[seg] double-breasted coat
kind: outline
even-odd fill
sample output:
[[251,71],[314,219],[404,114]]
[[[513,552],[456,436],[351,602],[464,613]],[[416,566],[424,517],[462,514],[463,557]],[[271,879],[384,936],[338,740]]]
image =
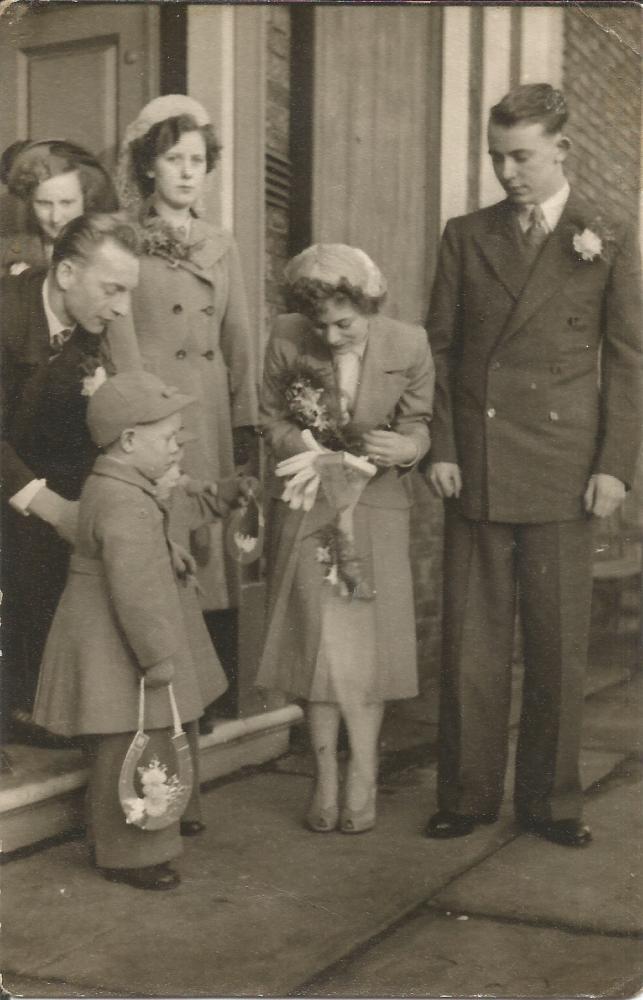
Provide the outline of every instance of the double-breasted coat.
[[[137,728],[138,690],[141,673],[169,657],[174,661],[173,687],[182,723],[194,721],[227,685],[194,596],[184,591],[193,585],[175,579],[167,542],[167,515],[155,498],[153,485],[135,470],[106,455],[100,455],[84,487],[80,505],[78,541],[71,560],[69,577],[47,640],[34,711],[35,722],[61,736],[132,732]],[[172,724],[167,687],[146,690],[146,729],[162,729]]]
[[[609,473],[627,484],[631,483],[640,442],[640,358],[639,253],[634,233],[612,222],[596,224],[597,212],[581,202],[572,191],[559,222],[530,270],[520,251],[518,225],[508,200],[446,223],[427,326],[436,365],[436,395],[432,434],[431,461],[459,462],[464,475],[459,507],[465,517],[502,522],[537,523],[571,520],[582,516],[582,498],[592,472]],[[602,236],[603,252],[592,261],[583,260],[572,244],[575,236],[587,228]]]
[[10,507],[8,500],[32,480],[45,478],[49,487],[69,500],[77,500],[97,453],[85,424],[88,397],[83,394],[83,379],[100,365],[109,373],[140,367],[140,358],[134,337],[126,330],[109,329],[105,335],[92,335],[77,327],[59,355],[52,357],[42,294],[46,273],[29,269],[18,276],[4,276],[0,285],[0,342],[2,366],[2,489],[3,552],[2,567],[4,651],[3,679],[5,707],[31,708],[44,641],[64,585],[70,548],[49,525],[35,517],[25,517]]
[[[316,534],[336,516],[321,492],[310,512],[293,511],[280,499],[285,483],[274,476],[267,490],[272,499],[269,515],[269,581],[266,640],[257,679],[257,685],[277,688],[303,698],[310,694],[320,642],[322,594],[324,567],[315,561]],[[375,609],[377,659],[374,698],[381,700],[414,696],[417,692],[414,612],[408,546],[408,518],[413,496],[405,469],[380,470],[366,486],[355,511],[356,547],[369,565],[376,594]],[[370,318],[368,340],[353,417],[344,431],[354,438],[374,428],[387,427],[413,439],[420,459],[428,449],[434,371],[425,330],[382,316]],[[284,397],[284,385],[301,364],[319,374],[331,401],[336,388],[331,354],[303,315],[291,314],[278,318],[266,355],[261,406],[262,431],[276,462],[305,450],[300,430],[289,416]]]
[[[146,251],[140,259],[140,281],[132,297],[132,315],[122,320],[122,326],[133,327],[145,369],[197,400],[184,413],[184,427],[195,439],[186,444],[183,465],[186,473],[202,480],[217,481],[234,473],[233,428],[257,424],[256,368],[238,251],[232,235],[194,216],[191,221],[188,257],[178,259]],[[221,608],[236,604],[230,566],[226,577],[221,546],[201,531],[194,551],[200,566],[200,581],[207,596],[205,609]],[[141,218],[145,245],[149,247],[149,238],[159,219],[148,208]]]
[[[638,251],[633,234],[580,202],[572,190],[556,227],[535,254],[523,239],[515,212],[507,201],[446,223],[427,325],[436,363],[436,394],[431,461],[458,463],[462,473],[461,496],[447,502],[444,569],[443,658],[437,798],[441,809],[471,815],[496,816],[503,795],[507,757],[514,622],[519,598],[525,671],[516,763],[514,805],[519,823],[579,820],[583,806],[578,763],[591,602],[592,523],[582,502],[592,473],[604,473],[631,484],[640,441],[640,324]],[[586,260],[578,250],[578,240],[591,251]]]

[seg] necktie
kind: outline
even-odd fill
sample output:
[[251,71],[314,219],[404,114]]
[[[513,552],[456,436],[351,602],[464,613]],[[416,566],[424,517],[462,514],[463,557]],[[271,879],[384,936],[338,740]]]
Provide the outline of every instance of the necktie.
[[343,424],[348,423],[356,400],[359,381],[361,358],[353,351],[343,351],[335,353],[333,361],[335,368],[340,397],[340,406]]
[[524,233],[524,239],[527,246],[534,251],[540,248],[547,238],[549,234],[542,208],[540,205],[534,205],[531,209],[529,219],[529,223],[528,227]]
[[49,361],[52,361],[59,357],[62,352],[65,345],[72,335],[72,329],[65,329],[53,334],[50,339],[50,348]]

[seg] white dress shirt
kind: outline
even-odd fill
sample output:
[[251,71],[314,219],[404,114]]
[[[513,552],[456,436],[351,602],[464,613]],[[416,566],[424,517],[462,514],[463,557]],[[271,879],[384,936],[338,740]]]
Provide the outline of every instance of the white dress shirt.
[[[539,204],[543,214],[544,226],[549,234],[553,232],[560,219],[568,199],[570,192],[570,185],[566,180],[562,187],[554,195]],[[532,221],[532,210],[533,206],[530,204],[522,207],[518,214],[518,220],[523,232],[528,230]]]

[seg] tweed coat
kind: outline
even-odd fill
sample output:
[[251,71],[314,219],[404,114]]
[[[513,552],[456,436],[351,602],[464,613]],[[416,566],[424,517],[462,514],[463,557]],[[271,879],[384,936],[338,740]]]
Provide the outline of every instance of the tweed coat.
[[[570,520],[583,516],[582,499],[591,473],[607,473],[630,485],[640,442],[640,349],[639,254],[633,231],[612,222],[597,223],[597,212],[584,205],[572,191],[560,220],[529,272],[520,249],[517,221],[508,200],[446,223],[427,323],[436,365],[436,395],[430,461],[459,462],[464,480],[458,509],[469,519],[516,523],[539,523]],[[590,262],[574,251],[573,238],[587,227],[603,237],[603,254]]]
[[69,500],[78,500],[84,480],[90,472],[97,453],[85,424],[88,397],[82,394],[82,377],[100,364],[109,372],[141,367],[135,339],[125,330],[97,336],[77,328],[59,356],[50,361],[49,333],[41,295],[46,273],[28,269],[18,276],[5,276],[0,283],[0,347],[2,366],[2,523],[3,547],[2,574],[4,633],[3,682],[7,683],[7,670],[21,707],[30,709],[45,637],[64,584],[70,548],[49,525],[35,517],[25,517],[11,508],[7,501],[33,479],[45,478],[49,487]]
[[[272,499],[268,536],[269,580],[266,641],[257,679],[258,686],[275,687],[300,697],[309,696],[320,640],[323,569],[315,560],[316,533],[332,521],[334,514],[321,492],[311,512],[292,511],[280,498],[285,483],[274,477],[267,490]],[[417,694],[414,610],[411,583],[408,544],[409,509],[412,503],[412,488],[404,469],[379,470],[366,487],[355,512],[356,547],[370,567],[376,592],[375,609],[378,661],[375,697],[382,700]],[[368,344],[363,361],[354,413],[346,432],[356,436],[385,425],[414,440],[420,458],[428,451],[434,369],[424,329],[377,315],[370,319]],[[283,399],[283,377],[300,363],[319,372],[332,397],[336,390],[330,351],[314,333],[310,321],[295,313],[278,318],[267,352],[261,406],[262,428],[274,459],[278,461],[305,450],[300,430],[289,418]]]
[[[193,248],[188,259],[178,261],[147,252],[140,258],[140,280],[132,298],[132,313],[120,325],[134,329],[144,366],[163,381],[196,398],[197,402],[184,411],[184,428],[196,438],[186,445],[183,466],[187,474],[204,480],[217,481],[234,473],[232,427],[257,424],[257,393],[254,357],[238,251],[232,235],[194,216],[191,221],[190,243]],[[208,595],[207,608],[220,608],[236,602],[221,574],[221,546],[200,545],[194,552],[201,564],[211,562],[211,567],[201,565],[201,584]],[[142,219],[143,233],[149,232],[155,218],[148,208]]]
[[[186,605],[179,591],[188,585],[176,581],[167,546],[166,516],[155,498],[153,485],[134,469],[106,455],[100,455],[81,496],[78,542],[71,560],[69,577],[47,640],[34,712],[34,721],[57,734],[67,735],[129,732],[137,729],[138,689],[141,672],[172,656],[175,669],[173,686],[182,723],[200,717],[204,707],[222,693],[226,683],[195,600]],[[146,691],[146,728],[157,729],[172,725],[167,688],[154,688]]]

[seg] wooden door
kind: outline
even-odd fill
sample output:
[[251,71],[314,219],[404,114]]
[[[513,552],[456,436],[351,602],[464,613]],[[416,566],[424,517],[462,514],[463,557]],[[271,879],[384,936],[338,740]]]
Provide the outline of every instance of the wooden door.
[[439,226],[441,11],[432,7],[399,5],[377,7],[369,5],[321,6],[315,8],[313,139],[312,231],[313,241],[342,242],[363,248],[380,265],[389,282],[386,313],[413,322],[424,322]]
[[[70,4],[57,2],[31,8],[19,3],[5,12],[0,39],[0,151],[19,138],[65,138],[78,143],[99,156],[107,167],[112,167],[124,128],[159,89],[159,10],[155,5],[114,3]],[[6,196],[1,209],[5,226],[11,226],[16,209]]]

